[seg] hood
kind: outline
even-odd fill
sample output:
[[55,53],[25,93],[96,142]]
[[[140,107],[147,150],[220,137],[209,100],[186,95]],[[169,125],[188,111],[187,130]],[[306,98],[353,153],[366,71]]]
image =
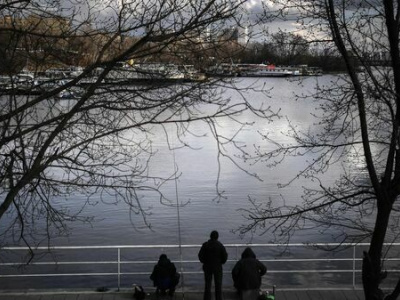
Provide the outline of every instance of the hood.
[[242,259],[247,258],[256,258],[256,256],[252,249],[249,247],[247,247],[243,252],[241,256]]
[[170,261],[167,257],[166,255],[161,255],[158,262],[159,265],[167,265],[171,262]]

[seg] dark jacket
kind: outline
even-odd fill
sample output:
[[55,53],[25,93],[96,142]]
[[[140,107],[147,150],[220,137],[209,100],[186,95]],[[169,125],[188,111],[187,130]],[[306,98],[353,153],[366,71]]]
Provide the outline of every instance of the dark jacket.
[[161,255],[157,264],[154,266],[153,271],[150,277],[150,279],[154,282],[154,286],[156,286],[162,288],[168,288],[174,285],[176,285],[174,281],[176,280],[176,268],[174,264],[168,259],[166,255]]
[[261,285],[261,276],[267,273],[267,268],[257,259],[254,253],[251,248],[246,248],[242,254],[242,258],[237,262],[232,270],[232,276],[234,283],[234,285],[237,289],[242,290],[259,289]]
[[217,240],[216,240],[211,239],[204,243],[203,244],[198,254],[198,257],[200,261],[201,262],[205,265],[212,267],[213,266],[219,266],[223,264],[227,261],[227,257],[228,257],[226,250],[222,243],[221,243]]

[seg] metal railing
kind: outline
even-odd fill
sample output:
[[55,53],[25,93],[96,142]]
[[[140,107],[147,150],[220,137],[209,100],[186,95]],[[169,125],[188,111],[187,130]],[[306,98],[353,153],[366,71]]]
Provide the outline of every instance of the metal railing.
[[[55,282],[49,278],[61,278],[94,277],[108,278],[108,286],[112,280],[118,289],[127,286],[127,282],[136,282],[140,278],[148,279],[160,253],[166,253],[176,265],[182,276],[181,284],[186,287],[202,282],[202,270],[197,255],[201,245],[117,245],[115,246],[67,246],[39,247],[34,249],[36,254],[31,262],[26,266],[28,247],[4,247],[0,249],[0,279],[3,287],[11,286],[10,281],[38,278],[47,278],[49,283]],[[273,278],[271,283],[275,284],[280,276],[286,283],[277,286],[289,286],[293,283],[302,285],[313,278],[327,280],[341,289],[344,285],[355,288],[361,284],[360,278],[362,259],[362,251],[367,249],[368,244],[350,244],[317,243],[313,244],[225,244],[229,254],[229,259],[223,271],[229,274],[231,269],[240,256],[242,250],[250,245],[256,253],[258,259],[267,265],[269,276]],[[398,254],[400,243],[384,245],[389,249],[384,260],[386,272],[400,272],[400,259]],[[344,278],[345,282],[336,284],[335,280],[340,280]],[[326,251],[326,249],[334,249],[337,251]]]

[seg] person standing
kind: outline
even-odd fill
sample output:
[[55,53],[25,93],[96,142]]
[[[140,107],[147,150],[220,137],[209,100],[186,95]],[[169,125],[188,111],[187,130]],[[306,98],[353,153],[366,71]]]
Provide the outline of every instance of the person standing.
[[211,300],[211,291],[212,279],[214,276],[215,296],[215,300],[222,300],[222,279],[223,275],[222,266],[227,261],[228,255],[224,246],[221,242],[218,241],[219,235],[215,230],[211,232],[209,240],[203,244],[198,254],[198,258],[203,265],[205,284],[203,300]]
[[266,266],[257,259],[255,254],[249,246],[242,252],[241,259],[237,262],[232,270],[232,277],[235,287],[238,291],[242,300],[256,300],[259,294],[259,290],[261,286],[262,276],[266,274],[267,270]]

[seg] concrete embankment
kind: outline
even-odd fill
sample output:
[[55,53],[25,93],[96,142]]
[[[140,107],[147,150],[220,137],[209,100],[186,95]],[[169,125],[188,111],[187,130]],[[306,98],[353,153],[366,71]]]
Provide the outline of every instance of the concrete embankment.
[[[50,291],[11,292],[6,292],[0,293],[0,300],[96,300],[116,300],[133,299],[133,291],[108,291],[104,292],[84,291]],[[359,290],[282,290],[277,289],[275,297],[276,300],[360,300],[364,299],[363,292]],[[158,297],[153,293],[147,294],[145,300],[202,300],[204,295],[200,292],[176,292],[174,297]],[[224,291],[223,296],[224,300],[239,300],[238,295],[233,291]]]

